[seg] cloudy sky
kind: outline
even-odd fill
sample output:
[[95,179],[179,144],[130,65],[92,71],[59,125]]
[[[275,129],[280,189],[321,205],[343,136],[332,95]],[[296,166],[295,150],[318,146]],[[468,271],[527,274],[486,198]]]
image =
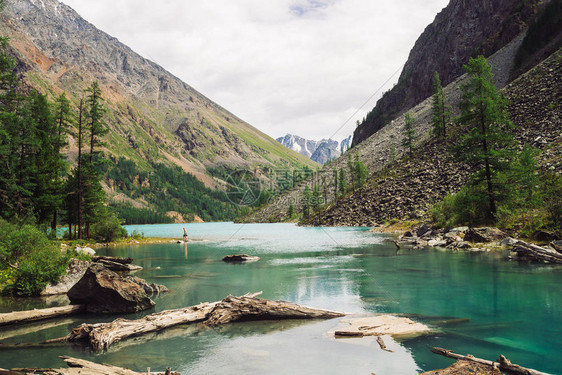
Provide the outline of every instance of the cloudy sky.
[[[290,133],[317,140],[330,137],[339,140],[352,133],[356,120],[360,119],[373,107],[380,95],[397,81],[398,74],[418,36],[449,0],[159,0],[62,0],[94,25],[122,41],[143,56],[159,64],[211,99],[271,136],[277,137]],[[364,107],[359,109],[372,95],[373,97]]]

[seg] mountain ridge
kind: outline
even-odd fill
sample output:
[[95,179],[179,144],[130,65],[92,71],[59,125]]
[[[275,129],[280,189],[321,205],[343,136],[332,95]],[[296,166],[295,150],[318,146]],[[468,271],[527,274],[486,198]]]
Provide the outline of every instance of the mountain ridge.
[[[278,146],[273,139],[206,97],[157,64],[139,55],[115,38],[98,29],[78,15],[73,9],[56,0],[5,0],[5,10],[1,13],[0,32],[11,37],[13,49],[20,63],[19,68],[29,86],[44,92],[67,91],[75,103],[87,82],[97,79],[102,87],[111,113],[107,119],[113,134],[110,140],[119,142],[119,148],[136,147],[135,161],[142,165],[145,160],[161,159],[155,154],[161,153],[169,163],[178,164],[175,160],[179,160],[183,168],[201,176],[206,174],[206,167],[226,164],[233,167],[246,167],[250,169],[291,165],[312,165],[309,161]],[[185,142],[189,132],[198,132],[199,143],[192,145]],[[184,138],[178,135],[178,131],[182,126]],[[135,153],[129,151],[127,157],[133,157]],[[148,145],[152,140],[156,146]]]
[[330,139],[323,139],[319,141],[310,140],[293,134],[286,134],[285,136],[276,138],[277,141],[286,147],[301,154],[320,164],[324,164],[329,161],[335,159],[341,155],[343,145],[343,151],[348,150],[351,139],[351,135],[340,142]]
[[489,0],[482,3],[462,0],[451,0],[447,6],[436,16],[434,21],[427,27],[414,44],[396,85],[381,98],[354,132],[353,144],[357,145],[385,126],[392,120],[410,108],[418,104],[431,94],[433,73],[438,70],[443,86],[448,85],[463,74],[462,65],[468,62],[469,58],[481,54],[488,57],[500,49],[525,30],[527,26],[536,16],[541,5],[549,1],[501,0]]

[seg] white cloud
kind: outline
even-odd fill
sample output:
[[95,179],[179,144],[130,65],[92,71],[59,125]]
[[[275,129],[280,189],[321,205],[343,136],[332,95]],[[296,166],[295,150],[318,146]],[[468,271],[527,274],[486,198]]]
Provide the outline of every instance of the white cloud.
[[[388,0],[376,1],[354,0],[204,0],[170,0],[157,2],[145,0],[62,0],[96,26],[119,39],[142,55],[153,60],[216,102],[273,137],[291,133],[314,139],[330,137],[359,106],[404,63],[415,40],[449,0]],[[374,106],[378,94],[334,138],[341,139],[353,131],[356,120],[362,117]],[[380,91],[390,88],[397,77]]]

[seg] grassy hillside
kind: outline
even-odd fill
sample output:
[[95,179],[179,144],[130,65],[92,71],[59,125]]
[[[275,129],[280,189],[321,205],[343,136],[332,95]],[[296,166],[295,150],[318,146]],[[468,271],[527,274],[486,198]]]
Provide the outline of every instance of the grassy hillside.
[[[210,174],[209,170],[221,167],[231,170],[244,170],[267,182],[271,169],[316,168],[317,164],[282,145],[210,100],[159,66],[143,58],[115,39],[99,30],[84,20],[70,8],[56,0],[43,0],[39,6],[32,0],[5,0],[5,8],[0,15],[0,35],[10,36],[12,53],[18,62],[18,72],[28,88],[47,94],[52,98],[65,91],[75,110],[87,87],[95,80],[99,81],[107,110],[105,121],[110,131],[105,138],[105,152],[114,165],[107,171],[105,187],[110,204],[164,214],[169,211],[178,211],[190,217],[197,215],[206,220],[219,220],[232,219],[242,210],[231,205],[224,193],[228,188],[228,183]],[[75,137],[70,136],[67,153],[70,164],[76,163],[77,149]],[[154,186],[150,193],[136,181],[125,190],[126,180],[138,181],[140,175],[147,177],[145,185]],[[191,200],[174,190],[173,186],[182,186],[187,195],[202,198],[197,201]],[[119,170],[121,164],[128,160],[129,176]],[[213,207],[207,199],[214,201],[218,206]],[[160,185],[157,181],[165,181],[166,185]]]

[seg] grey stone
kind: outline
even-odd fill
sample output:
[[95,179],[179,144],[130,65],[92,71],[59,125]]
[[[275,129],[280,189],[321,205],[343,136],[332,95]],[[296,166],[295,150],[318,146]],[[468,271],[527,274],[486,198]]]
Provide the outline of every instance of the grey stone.
[[67,294],[72,304],[85,304],[88,312],[103,313],[125,313],[141,311],[152,308],[155,304],[148,296],[142,287],[129,279],[103,267],[101,264],[93,264],[87,270],[81,280],[72,287]]
[[515,239],[510,237],[507,237],[501,241],[500,244],[504,246],[513,246],[519,241]]

